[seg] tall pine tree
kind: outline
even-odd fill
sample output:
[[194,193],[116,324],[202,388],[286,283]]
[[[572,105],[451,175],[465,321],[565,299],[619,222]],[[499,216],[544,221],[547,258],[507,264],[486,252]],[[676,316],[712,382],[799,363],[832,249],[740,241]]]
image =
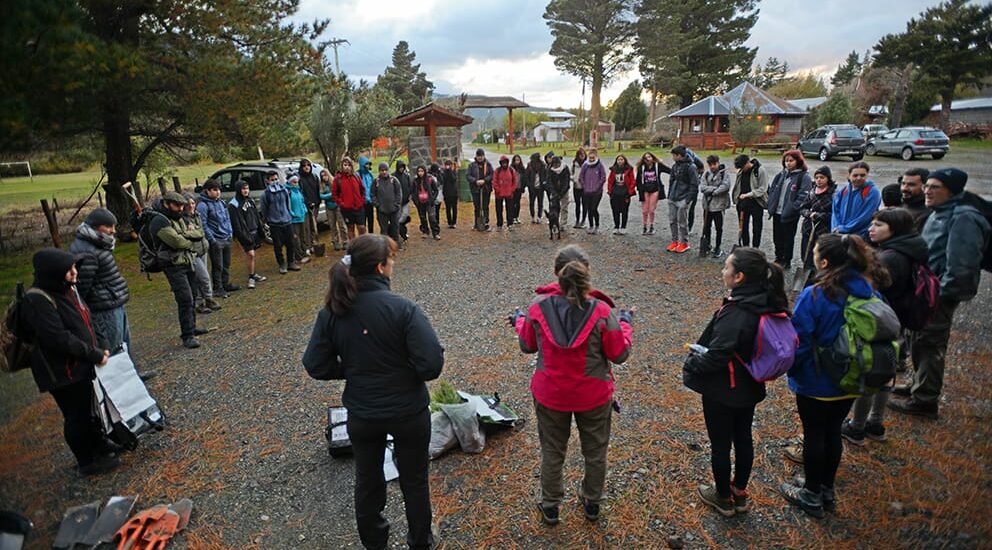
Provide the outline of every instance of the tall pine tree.
[[700,97],[721,91],[743,80],[750,73],[756,50],[744,46],[758,17],[755,0],[640,0],[634,10],[637,17],[635,49],[640,58],[640,72],[658,93],[677,96],[680,106],[687,106]]
[[426,103],[434,89],[434,84],[428,80],[425,73],[420,71],[420,64],[415,64],[416,53],[410,50],[409,45],[406,41],[400,41],[395,47],[392,54],[392,65],[386,68],[383,74],[378,77],[376,85],[383,87],[392,93],[400,102],[400,107],[402,112],[410,111]]
[[591,83],[592,93],[590,115],[592,128],[597,128],[600,116],[600,98],[603,85],[628,68],[633,56],[628,49],[631,36],[630,9],[632,0],[551,0],[543,16],[554,38],[550,52],[555,59],[555,66],[563,72],[577,76]]
[[859,57],[858,51],[851,51],[848,55],[845,61],[837,70],[831,79],[831,85],[834,87],[843,86],[848,84],[861,73],[863,67],[863,63]]

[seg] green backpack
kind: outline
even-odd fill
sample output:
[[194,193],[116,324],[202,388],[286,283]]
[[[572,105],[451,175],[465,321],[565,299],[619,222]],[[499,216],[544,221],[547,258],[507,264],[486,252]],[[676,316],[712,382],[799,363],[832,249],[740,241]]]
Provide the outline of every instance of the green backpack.
[[818,349],[814,356],[819,372],[824,373],[840,388],[847,393],[859,395],[874,393],[895,379],[899,348],[898,339],[901,327],[898,317],[892,308],[878,297],[860,298],[847,295],[843,313],[845,322],[833,344]]

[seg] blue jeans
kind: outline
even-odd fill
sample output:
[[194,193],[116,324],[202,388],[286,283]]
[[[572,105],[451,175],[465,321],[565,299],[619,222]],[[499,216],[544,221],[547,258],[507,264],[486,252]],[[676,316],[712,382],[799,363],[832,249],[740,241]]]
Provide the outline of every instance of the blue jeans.
[[101,311],[91,311],[91,317],[94,331],[97,337],[99,345],[113,353],[122,344],[126,343],[130,354],[130,334],[128,321],[124,305],[113,309]]

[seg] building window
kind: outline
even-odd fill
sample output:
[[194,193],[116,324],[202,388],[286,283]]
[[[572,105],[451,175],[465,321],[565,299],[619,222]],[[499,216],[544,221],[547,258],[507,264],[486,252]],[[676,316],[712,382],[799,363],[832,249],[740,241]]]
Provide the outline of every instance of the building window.
[[719,117],[719,133],[729,133],[729,117]]
[[691,133],[702,133],[702,124],[701,119],[690,119],[691,123]]
[[715,129],[716,119],[713,117],[708,117],[706,120],[706,133],[712,133],[716,131]]

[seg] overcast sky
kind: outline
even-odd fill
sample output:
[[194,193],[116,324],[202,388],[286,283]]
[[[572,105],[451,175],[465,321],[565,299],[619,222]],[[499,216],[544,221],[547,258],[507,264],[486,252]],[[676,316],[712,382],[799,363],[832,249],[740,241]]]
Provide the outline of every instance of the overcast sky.
[[[351,44],[339,48],[341,69],[351,77],[373,81],[390,64],[392,49],[398,41],[406,39],[438,92],[495,95],[511,95],[543,108],[578,107],[582,86],[577,78],[557,72],[548,53],[553,38],[542,16],[547,2],[536,0],[303,0],[295,19],[309,21],[319,17],[331,19],[326,37],[346,38]],[[761,0],[759,17],[748,44],[758,48],[758,61],[773,55],[788,62],[792,71],[811,71],[829,77],[852,49],[863,52],[871,48],[883,34],[904,31],[906,21],[937,2],[918,0],[873,0],[869,3],[852,0],[811,1],[807,0]],[[604,90],[602,104],[616,97],[631,80],[638,77],[636,71],[620,77]]]

